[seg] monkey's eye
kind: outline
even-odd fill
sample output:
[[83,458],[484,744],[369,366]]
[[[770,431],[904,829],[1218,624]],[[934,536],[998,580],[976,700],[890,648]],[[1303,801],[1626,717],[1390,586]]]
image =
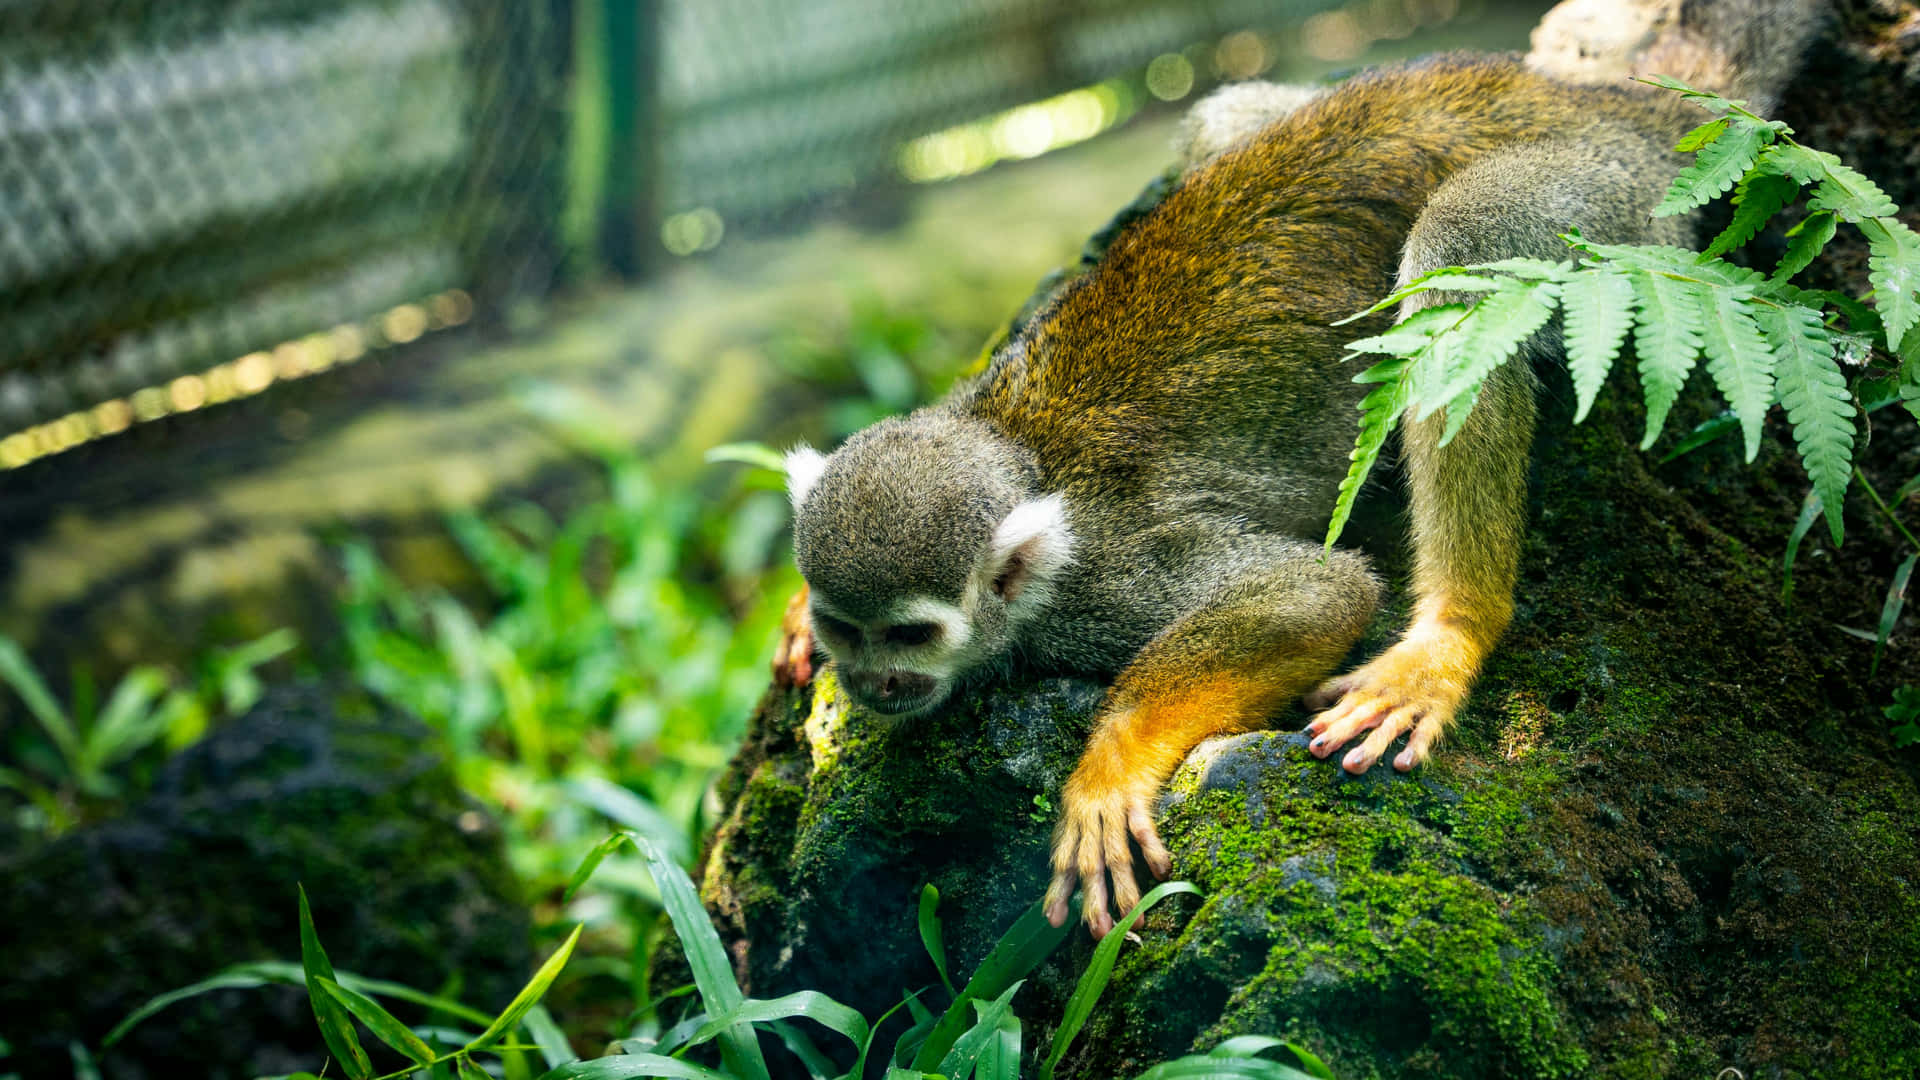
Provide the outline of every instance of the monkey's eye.
[[861,630],[850,623],[826,614],[815,612],[812,616],[815,625],[830,636],[857,643],[862,639]]
[[885,638],[888,644],[904,647],[910,647],[924,645],[932,641],[938,635],[939,629],[937,625],[932,623],[919,623],[891,626],[885,632]]

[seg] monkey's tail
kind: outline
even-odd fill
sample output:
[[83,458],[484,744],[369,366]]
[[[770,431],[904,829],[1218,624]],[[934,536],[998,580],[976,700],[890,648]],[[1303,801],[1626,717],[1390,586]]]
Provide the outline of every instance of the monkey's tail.
[[1565,80],[1586,83],[1617,83],[1632,76],[1668,75],[1732,98],[1748,100],[1755,111],[1768,115],[1798,71],[1809,46],[1827,32],[1833,17],[1833,0],[1564,0],[1545,15],[1533,34],[1528,66]]

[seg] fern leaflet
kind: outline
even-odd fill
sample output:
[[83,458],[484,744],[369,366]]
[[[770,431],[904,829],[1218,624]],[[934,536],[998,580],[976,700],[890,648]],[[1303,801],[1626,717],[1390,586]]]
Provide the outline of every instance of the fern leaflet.
[[1831,210],[1844,220],[1857,223],[1873,218],[1890,216],[1897,212],[1897,205],[1870,179],[1843,164],[1831,154],[1819,153],[1825,168],[1825,176],[1817,185],[1808,205],[1812,210]]
[[1417,361],[1394,358],[1380,361],[1355,378],[1356,382],[1379,384],[1363,398],[1358,407],[1361,412],[1360,434],[1350,455],[1350,469],[1340,484],[1325,543],[1329,552],[1351,515],[1358,493],[1379,457],[1388,435],[1406,408],[1407,398],[1405,379],[1407,366]]
[[1701,347],[1699,305],[1693,301],[1684,284],[1659,274],[1637,273],[1630,277],[1639,302],[1634,338],[1647,409],[1647,426],[1640,448],[1651,448],[1698,357]]
[[1700,150],[1694,162],[1679,173],[1666,195],[1653,211],[1655,216],[1671,216],[1696,208],[1723,194],[1753,166],[1761,150],[1775,136],[1771,128],[1742,123],[1731,126],[1720,136]]
[[1727,130],[1731,120],[1725,116],[1698,126],[1687,133],[1673,148],[1679,152],[1696,152],[1714,141]]
[[1775,374],[1780,400],[1793,427],[1796,444],[1815,492],[1822,504],[1836,546],[1843,540],[1842,503],[1851,474],[1855,411],[1845,379],[1834,358],[1834,341],[1816,310],[1796,306],[1760,308],[1756,317],[1776,358]]
[[1577,400],[1576,423],[1585,419],[1633,322],[1634,288],[1627,273],[1603,266],[1586,272],[1572,275],[1560,287],[1566,353]]
[[1497,367],[1511,357],[1553,315],[1557,286],[1546,282],[1529,282],[1507,279],[1500,289],[1479,299],[1473,308],[1474,317],[1463,327],[1464,335],[1454,363],[1445,368],[1435,397],[1450,404],[1468,394],[1477,394],[1480,384]]
[[1810,215],[1788,231],[1788,249],[1774,269],[1773,280],[1784,282],[1809,266],[1836,234],[1838,221],[1834,213],[1822,211]]
[[1747,462],[1752,462],[1758,453],[1765,415],[1774,400],[1774,358],[1747,304],[1751,295],[1732,289],[1694,290],[1693,299],[1701,305],[1701,340],[1709,374],[1742,425]]
[[1709,257],[1716,257],[1748,243],[1778,211],[1790,203],[1799,194],[1800,186],[1795,181],[1780,175],[1761,171],[1756,168],[1743,177],[1736,189],[1734,200],[1736,209],[1732,221],[1712,242],[1703,254]]
[[1890,349],[1900,352],[1904,335],[1920,318],[1920,304],[1916,298],[1916,290],[1920,290],[1920,235],[1894,217],[1881,217],[1860,224],[1870,243],[1869,278],[1874,287],[1875,304],[1880,314]]

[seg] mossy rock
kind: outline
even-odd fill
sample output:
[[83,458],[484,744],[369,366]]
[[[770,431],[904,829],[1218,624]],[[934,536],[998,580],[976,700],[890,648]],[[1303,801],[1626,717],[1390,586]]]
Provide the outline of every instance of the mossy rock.
[[[308,686],[273,689],[252,711],[169,761],[149,798],[120,820],[79,830],[33,850],[0,854],[0,927],[0,1029],[15,1051],[0,1067],[29,1077],[70,1075],[69,1040],[96,1050],[111,1026],[155,995],[192,984],[236,962],[300,959],[296,885],[304,883],[322,940],[336,969],[451,993],[477,1007],[503,1007],[531,971],[530,921],[497,825],[459,788],[426,727],[358,698]],[[326,1057],[303,989],[271,986],[220,991],[174,1004],[139,1026],[99,1060],[105,1076],[130,1079],[187,1077],[223,1080],[318,1069]]]
[[[1777,440],[1749,467],[1729,439],[1662,466],[1634,448],[1642,421],[1620,386],[1577,428],[1558,403],[1544,422],[1516,620],[1442,754],[1414,773],[1351,777],[1305,753],[1298,712],[1267,730],[1203,745],[1170,784],[1158,819],[1181,876],[1204,893],[1170,900],[1150,914],[1060,1075],[1115,1078],[1242,1033],[1284,1034],[1323,1054],[1340,1077],[1707,1077],[1730,1065],[1750,1076],[1909,1077],[1920,1071],[1920,802],[1913,752],[1893,749],[1880,710],[1897,684],[1920,682],[1920,651],[1902,644],[1868,680],[1869,646],[1834,629],[1836,621],[1870,625],[1898,554],[1897,541],[1863,496],[1848,505],[1852,536],[1840,550],[1811,535],[1799,555],[1793,606],[1782,603],[1780,558],[1805,480]],[[874,1015],[937,978],[916,933],[915,899],[923,883],[937,885],[954,970],[967,972],[1044,885],[1053,804],[1085,738],[1101,688],[1072,680],[1027,678],[977,693],[926,719],[896,723],[852,709],[827,672],[809,694],[770,694],[720,791],[728,810],[709,847],[702,889],[752,995],[819,989]],[[1029,1052],[1044,1046],[1090,946],[1080,934],[1021,992]],[[1920,472],[1920,441],[1909,424],[1877,432],[1868,472],[1880,482]],[[1383,614],[1359,654],[1390,641],[1398,610]]]

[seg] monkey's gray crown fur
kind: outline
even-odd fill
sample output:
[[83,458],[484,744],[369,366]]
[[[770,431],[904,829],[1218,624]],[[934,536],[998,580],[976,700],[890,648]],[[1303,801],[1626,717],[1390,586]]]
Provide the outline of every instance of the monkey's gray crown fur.
[[[955,558],[955,552],[984,550],[995,525],[1020,502],[1037,495],[1037,470],[1029,454],[982,423],[936,408],[879,423],[856,434],[834,454],[794,520],[796,561],[810,584],[851,618],[877,617],[888,603],[904,595],[926,595],[957,602],[973,568],[971,560]],[[831,558],[814,557],[831,550]]]

